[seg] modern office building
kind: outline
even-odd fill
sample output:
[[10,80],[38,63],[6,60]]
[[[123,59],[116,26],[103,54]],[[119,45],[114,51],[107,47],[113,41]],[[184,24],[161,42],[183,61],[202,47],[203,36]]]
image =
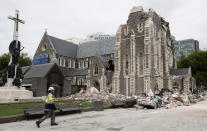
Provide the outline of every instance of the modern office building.
[[173,41],[174,45],[174,51],[175,59],[178,60],[179,60],[179,59],[182,55],[187,56],[196,51],[199,51],[199,42],[198,40],[190,39],[185,39],[187,40]]

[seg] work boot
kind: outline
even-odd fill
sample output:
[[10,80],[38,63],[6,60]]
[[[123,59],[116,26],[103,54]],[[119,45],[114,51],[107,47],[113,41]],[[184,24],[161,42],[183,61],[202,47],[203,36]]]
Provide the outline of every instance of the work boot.
[[40,122],[38,121],[36,121],[36,124],[39,129],[40,127]]
[[59,124],[56,123],[52,123],[51,126],[55,126]]

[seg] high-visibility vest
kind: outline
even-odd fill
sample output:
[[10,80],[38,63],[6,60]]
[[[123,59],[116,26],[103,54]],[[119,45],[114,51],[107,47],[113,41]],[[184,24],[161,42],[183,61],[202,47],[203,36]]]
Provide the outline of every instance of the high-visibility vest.
[[46,103],[50,104],[54,103],[54,101],[55,99],[53,94],[51,93],[49,93],[45,101]]

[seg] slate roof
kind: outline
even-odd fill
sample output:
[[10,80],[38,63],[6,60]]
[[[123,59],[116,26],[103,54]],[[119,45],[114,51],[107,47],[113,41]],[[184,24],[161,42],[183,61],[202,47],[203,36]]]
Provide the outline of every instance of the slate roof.
[[83,58],[88,57],[95,56],[97,52],[100,55],[102,55],[114,53],[114,47],[115,41],[115,37],[112,37],[112,38],[96,41],[92,41],[83,43],[78,46],[77,57],[78,58]]
[[177,75],[175,76],[184,75],[189,75],[190,73],[189,68],[181,68],[177,69],[171,69],[170,72],[171,75]]
[[51,43],[55,49],[57,53],[57,54],[70,57],[72,58],[76,58],[77,54],[78,45],[75,44],[61,39],[48,35],[48,38]]
[[114,53],[114,51],[115,37],[110,37],[112,38],[101,40],[95,41],[91,41],[83,43],[79,45],[77,45],[73,43],[48,35],[47,35],[49,40],[55,49],[57,53],[58,54],[60,55],[69,57],[74,58],[84,58],[94,56],[95,56],[97,52],[100,55],[102,55]]
[[84,76],[88,75],[88,69],[76,69],[61,67],[59,67],[65,77],[80,76]]
[[26,67],[21,67],[23,75],[24,74],[26,74],[29,70],[31,67],[32,66],[24,66]]
[[[35,65],[23,67],[22,68],[22,72],[25,73],[25,71],[27,71],[26,74],[24,74],[24,78],[28,78],[41,77],[45,77],[50,70],[52,69],[55,64],[56,63],[49,63],[45,64]],[[30,67],[29,71],[28,69]]]

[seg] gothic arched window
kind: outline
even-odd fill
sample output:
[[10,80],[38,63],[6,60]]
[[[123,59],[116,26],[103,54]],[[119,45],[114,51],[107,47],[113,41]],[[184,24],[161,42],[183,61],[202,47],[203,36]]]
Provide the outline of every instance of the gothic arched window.
[[94,72],[95,75],[99,74],[98,73],[98,65],[95,65]]
[[80,80],[79,78],[78,85],[84,85],[84,82],[82,78]]
[[88,67],[87,66],[87,63],[85,59],[84,61],[84,68]]
[[68,64],[68,60],[65,60],[65,67],[66,67],[70,66]]
[[138,22],[137,29],[140,34],[143,30],[143,23],[141,21],[139,24]]
[[82,61],[79,61],[79,68],[83,67],[82,66]]

